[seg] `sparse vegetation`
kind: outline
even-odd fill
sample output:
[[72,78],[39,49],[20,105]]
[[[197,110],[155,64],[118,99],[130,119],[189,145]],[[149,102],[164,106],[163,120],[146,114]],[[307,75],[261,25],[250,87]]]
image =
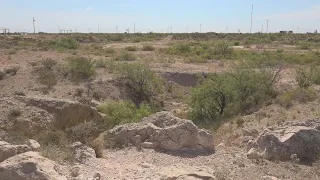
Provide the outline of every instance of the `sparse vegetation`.
[[13,76],[14,75],[16,75],[19,69],[19,67],[18,66],[14,66],[12,67],[7,68],[3,71],[7,74],[9,74]]
[[12,109],[11,108],[8,114],[8,117],[9,119],[16,118],[20,116],[21,116],[22,113],[20,109],[16,108]]
[[152,112],[151,108],[147,105],[142,103],[139,107],[135,106],[135,104],[131,102],[127,101],[118,101],[120,102],[114,101],[108,101],[99,107],[100,111],[106,114],[105,121],[105,126],[109,128],[111,128],[117,125],[121,124],[137,122],[141,120],[142,118],[147,116],[151,114]]
[[124,48],[128,51],[137,51],[139,49],[135,46],[128,46]]
[[122,82],[124,83],[130,96],[135,103],[135,104],[139,106],[142,102],[152,103],[152,101],[156,94],[157,93],[162,89],[162,81],[148,66],[144,64],[134,63],[127,63],[123,64],[118,64],[117,67],[117,73]]
[[55,43],[56,48],[61,49],[77,49],[79,46],[78,42],[74,39],[70,38],[63,38],[59,40]]
[[0,80],[3,80],[5,78],[6,74],[5,72],[1,71],[0,72]]
[[315,100],[317,95],[316,94],[315,90],[313,88],[309,87],[310,88],[299,88],[295,90],[287,92],[283,94],[277,98],[277,102],[282,106],[286,108],[291,108],[289,107],[293,106],[293,102],[296,101],[300,103],[306,103]]
[[125,52],[124,52],[119,55],[119,56],[114,59],[117,61],[135,61],[137,59],[135,55],[131,53]]
[[94,74],[95,73],[94,62],[91,61],[91,60],[84,57],[70,57],[69,59],[68,57],[69,64],[68,62],[69,71],[70,69],[71,79],[76,82],[77,82],[90,79]]
[[50,89],[56,85],[58,81],[57,73],[56,72],[54,68],[55,68],[56,64],[57,64],[55,60],[51,59],[45,59],[45,60],[41,62],[41,66],[39,67],[34,67],[34,72],[37,76],[38,81],[43,85],[47,86],[46,87],[46,89]]
[[155,47],[151,45],[145,45],[142,47],[142,51],[154,51],[155,49]]

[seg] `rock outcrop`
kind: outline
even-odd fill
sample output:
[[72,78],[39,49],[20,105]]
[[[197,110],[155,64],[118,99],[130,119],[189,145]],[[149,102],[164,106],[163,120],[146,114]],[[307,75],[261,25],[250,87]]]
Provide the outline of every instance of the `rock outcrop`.
[[75,125],[76,125],[82,122],[86,122],[94,120],[101,120],[102,118],[98,111],[96,109],[89,106],[88,105],[77,102],[67,100],[47,98],[27,97],[18,97],[18,99],[24,102],[28,106],[33,106],[42,109],[46,111],[54,116],[54,120],[53,124],[55,128],[62,129]]
[[103,132],[103,136],[105,143],[108,148],[116,146],[126,146],[131,144],[137,147],[145,147],[154,149],[167,150],[205,150],[214,151],[214,145],[213,136],[207,131],[198,128],[193,122],[189,120],[181,119],[168,112],[160,112],[145,118],[139,123],[136,123],[121,125],[114,128],[104,133]]
[[0,141],[0,162],[1,162],[9,158],[18,154],[25,153],[23,152],[31,151],[31,148],[29,146],[25,145],[13,145],[4,141]]
[[[271,130],[267,130],[261,134],[253,143],[250,143],[250,148],[255,148],[261,155],[263,157],[269,160],[281,160],[285,161],[290,160],[294,157],[296,157],[302,161],[313,161],[318,158],[320,150],[320,132],[319,128],[320,120],[311,120],[303,122],[292,124],[287,124],[281,127],[276,127]],[[253,150],[250,151],[253,152]]]
[[80,142],[74,142],[71,147],[73,151],[75,158],[75,160],[79,162],[80,163],[84,164],[86,163],[88,159],[95,158],[96,158],[95,150],[85,145]]
[[38,152],[33,152],[31,151],[9,158],[1,163],[0,164],[0,179],[3,180],[67,180],[67,178],[59,174],[56,170],[58,166],[55,162],[41,156],[40,156]]

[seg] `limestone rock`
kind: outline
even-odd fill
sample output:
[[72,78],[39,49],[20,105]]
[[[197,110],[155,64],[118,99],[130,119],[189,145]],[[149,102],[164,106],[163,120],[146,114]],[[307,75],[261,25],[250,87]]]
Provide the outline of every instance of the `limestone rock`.
[[12,157],[0,163],[0,174],[1,180],[67,180],[67,178],[61,175],[55,170],[58,165],[54,162],[48,159],[41,156],[36,152],[29,151],[25,153]]
[[80,142],[76,142],[74,143],[73,143],[71,147],[72,147],[75,157],[76,160],[80,163],[85,164],[88,160],[89,159],[96,158],[95,150],[85,145]]
[[[116,127],[104,133],[103,134],[107,147],[115,145],[119,147],[126,146],[129,144],[136,146],[138,146],[156,149],[169,150],[205,150],[214,151],[214,145],[213,136],[207,131],[200,129],[191,121],[182,119],[175,117],[172,113],[168,112],[160,112],[145,118],[139,123],[134,123],[122,125]],[[136,140],[138,136],[141,140]]]
[[26,97],[16,97],[20,100],[24,102],[28,106],[33,106],[44,110],[51,114],[53,114],[55,120],[53,124],[54,127],[63,129],[80,123],[83,122],[87,122],[93,120],[102,120],[101,116],[96,109],[89,106],[81,103],[68,100],[48,98]]
[[[255,141],[253,145],[250,145],[255,148],[261,153],[263,153],[264,158],[271,160],[282,160],[287,161],[291,160],[292,155],[295,155],[297,159],[299,159],[302,161],[312,161],[317,160],[320,149],[320,132],[315,125],[320,123],[320,119],[316,121],[313,121],[313,124],[308,121],[309,123],[290,124],[281,127],[277,127],[270,131],[269,130],[262,133]],[[307,126],[301,126],[305,124]]]
[[35,141],[37,140],[30,139],[29,140],[28,139],[26,143],[32,150],[33,151],[38,151],[40,149],[40,145],[39,142]]
[[4,161],[5,160],[10,157],[29,151],[31,151],[31,148],[29,146],[25,145],[13,145],[4,141],[0,141],[0,162]]

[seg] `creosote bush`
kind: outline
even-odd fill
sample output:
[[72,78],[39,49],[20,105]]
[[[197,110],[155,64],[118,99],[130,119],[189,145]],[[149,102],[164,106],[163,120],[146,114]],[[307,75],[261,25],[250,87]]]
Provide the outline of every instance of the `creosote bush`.
[[37,76],[37,80],[43,85],[45,85],[47,89],[49,89],[56,85],[58,81],[57,74],[55,70],[55,67],[57,63],[55,60],[51,59],[45,59],[45,60],[41,62],[41,66],[37,67],[34,67],[34,72]]
[[128,46],[124,48],[128,51],[137,51],[139,49],[135,46]]
[[104,125],[109,128],[111,128],[117,125],[122,124],[128,123],[139,122],[142,118],[147,116],[151,114],[152,112],[151,108],[147,105],[143,103],[138,107],[133,103],[129,101],[108,101],[99,107],[99,111],[100,111],[106,114],[105,120],[105,124]]
[[307,88],[314,84],[320,85],[320,68],[316,66],[312,66],[309,68],[300,68],[296,70],[296,81],[299,87],[302,88]]
[[122,83],[124,83],[124,84],[129,95],[135,104],[138,106],[143,102],[145,102],[152,106],[156,104],[151,105],[154,102],[152,102],[155,95],[161,91],[163,87],[163,83],[162,79],[155,74],[147,65],[138,63],[126,63],[120,64],[120,63],[115,66],[117,72],[116,72]]
[[300,103],[306,103],[315,100],[317,95],[314,89],[310,87],[306,88],[298,88],[292,91],[287,92],[277,97],[277,103],[286,108],[291,108],[289,107],[293,106],[293,102],[296,101]]
[[91,61],[91,60],[84,57],[72,57],[68,58],[69,63],[68,66],[70,71],[71,77],[72,80],[76,82],[77,82],[90,79],[94,74],[95,73],[94,62]]
[[145,45],[142,47],[142,51],[154,51],[155,49],[155,47],[151,45]]
[[268,99],[275,98],[276,94],[274,88],[274,84],[280,71],[273,72],[268,70],[260,69],[260,70],[236,68],[234,71],[224,74],[216,74],[203,80],[199,85],[192,89],[191,96],[189,104],[191,109],[190,111],[191,119],[197,122],[209,124],[212,123],[216,125],[220,123],[222,119],[234,116],[240,114],[249,114],[255,111],[267,101]]
[[77,49],[79,47],[79,43],[74,39],[72,38],[63,38],[59,40],[55,43],[56,48],[61,49]]
[[124,52],[119,55],[119,56],[114,59],[117,61],[135,61],[137,59],[135,55],[131,53],[125,52]]

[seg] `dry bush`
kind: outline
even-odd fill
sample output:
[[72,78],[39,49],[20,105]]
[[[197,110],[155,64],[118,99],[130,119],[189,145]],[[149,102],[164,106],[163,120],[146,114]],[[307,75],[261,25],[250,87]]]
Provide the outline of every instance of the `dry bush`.
[[135,46],[128,46],[124,48],[126,49],[124,50],[131,51],[137,51],[139,49]]
[[155,47],[151,45],[145,45],[142,47],[142,51],[154,51],[155,49]]
[[4,70],[6,74],[8,74],[12,75],[12,76],[17,74],[17,73],[20,68],[17,66],[12,66],[14,67],[10,67]]
[[315,100],[317,96],[315,91],[314,89],[309,87],[310,88],[299,88],[295,90],[287,92],[277,97],[277,103],[286,108],[291,108],[289,107],[293,106],[293,102],[296,101],[300,103],[306,103]]
[[5,78],[6,74],[5,72],[1,71],[0,72],[0,80],[3,80]]
[[20,109],[16,108],[12,109],[11,108],[8,114],[8,117],[9,119],[16,118],[20,116],[21,116],[22,113]]
[[94,75],[95,71],[94,64],[90,59],[83,57],[72,57],[68,58],[69,63],[68,66],[70,71],[71,77],[72,80],[76,82],[82,81],[84,80],[88,80]]
[[14,95],[22,96],[26,96],[26,94],[22,91],[16,91],[15,90]]
[[126,52],[124,52],[122,53],[114,59],[117,61],[135,61],[137,58],[134,54]]

